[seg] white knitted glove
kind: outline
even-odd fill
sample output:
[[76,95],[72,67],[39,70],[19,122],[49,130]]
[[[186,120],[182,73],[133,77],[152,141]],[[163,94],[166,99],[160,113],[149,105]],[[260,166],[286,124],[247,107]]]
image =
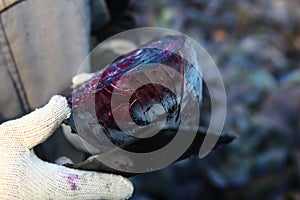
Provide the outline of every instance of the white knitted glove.
[[3,199],[122,199],[129,198],[133,191],[133,187],[130,181],[120,176],[109,174],[100,173],[76,170],[50,163],[45,162],[36,157],[30,149],[42,142],[60,125],[62,121],[70,115],[70,111],[65,98],[60,96],[54,96],[47,105],[19,119],[6,122],[0,125],[0,198]]

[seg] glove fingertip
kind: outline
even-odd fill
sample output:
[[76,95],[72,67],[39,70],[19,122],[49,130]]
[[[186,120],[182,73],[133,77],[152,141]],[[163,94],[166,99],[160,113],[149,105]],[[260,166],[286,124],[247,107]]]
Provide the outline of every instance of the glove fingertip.
[[58,95],[56,95],[52,97],[49,102],[49,105],[52,105],[59,113],[60,111],[62,115],[63,115],[65,119],[69,118],[71,114],[71,109],[68,105],[67,100],[65,97]]
[[95,191],[100,184],[101,186],[102,184],[102,193],[103,197],[111,199],[129,199],[132,195],[134,191],[134,187],[130,180],[121,176],[112,174],[100,174],[96,173],[93,175],[97,175],[94,177],[99,177],[93,180],[97,180],[100,182],[95,181],[96,185],[93,186]]
[[123,194],[121,193],[122,194],[124,199],[129,199],[132,195],[134,191],[134,189],[133,185],[131,181],[123,177],[119,177],[124,180],[122,180],[123,189],[124,193]]
[[94,76],[94,73],[83,73],[79,74],[73,77],[72,80],[73,87],[75,87],[81,84],[90,79]]

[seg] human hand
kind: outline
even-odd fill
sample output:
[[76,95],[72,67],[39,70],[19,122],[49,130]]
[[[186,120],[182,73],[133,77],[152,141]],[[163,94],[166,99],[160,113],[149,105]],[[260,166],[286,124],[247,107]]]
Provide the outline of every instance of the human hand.
[[124,199],[128,198],[132,195],[133,189],[132,183],[128,180],[120,176],[95,172],[91,172],[71,169],[63,166],[45,162],[39,159],[30,149],[42,142],[53,133],[56,128],[60,126],[61,122],[70,116],[70,110],[67,105],[66,99],[61,96],[53,96],[48,104],[19,119],[8,121],[0,125],[0,197],[6,199],[13,199],[17,198],[22,199]]

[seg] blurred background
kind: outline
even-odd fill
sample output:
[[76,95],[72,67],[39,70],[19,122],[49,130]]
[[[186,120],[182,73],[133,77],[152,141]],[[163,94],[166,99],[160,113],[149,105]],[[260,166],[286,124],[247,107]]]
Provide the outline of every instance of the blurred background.
[[234,200],[241,199],[245,200],[268,199],[300,199],[300,30],[300,0],[254,0],[250,1],[228,0],[189,0],[185,1],[175,0],[145,0],[143,1],[129,1],[125,14],[118,11],[124,10],[124,4],[119,2],[108,4],[116,13],[114,23],[108,30],[93,38],[92,43],[95,45],[114,33],[134,27],[152,26],[169,28],[186,34],[200,43],[213,58],[222,74],[226,88],[228,105],[226,121],[224,129],[235,132],[239,137],[233,143],[211,153],[203,159],[193,158],[185,160],[159,171],[131,178],[136,188],[132,199],[136,200],[165,199],[215,199]]
[[300,199],[300,0],[253,0],[249,1],[229,0],[161,0],[157,1],[147,0],[139,1],[112,1],[108,5],[115,13],[113,22],[106,31],[99,34],[95,33],[91,43],[95,45],[114,33],[135,27],[152,26],[169,28],[186,34],[199,42],[213,58],[222,74],[226,88],[228,105],[225,129],[232,131],[239,135],[238,139],[231,144],[211,153],[203,159],[193,158],[185,160],[159,171],[131,178],[136,188],[133,198],[145,200],[156,199],[223,199],[228,200],[243,199],[247,200],[266,199]]

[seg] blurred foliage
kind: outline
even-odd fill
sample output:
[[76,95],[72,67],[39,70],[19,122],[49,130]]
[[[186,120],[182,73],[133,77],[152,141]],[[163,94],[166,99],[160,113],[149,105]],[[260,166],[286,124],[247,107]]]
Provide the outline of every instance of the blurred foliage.
[[197,40],[210,54],[218,66],[222,74],[227,91],[228,109],[225,129],[234,131],[239,134],[239,139],[233,143],[219,150],[212,152],[202,160],[195,158],[184,161],[154,173],[138,176],[133,179],[137,189],[133,199],[265,199],[300,199],[300,193],[300,55],[300,2],[296,0],[252,0],[248,1],[230,0],[163,0],[157,1],[145,0],[133,2],[133,12],[135,13],[138,26],[156,26],[170,28],[184,33]]

